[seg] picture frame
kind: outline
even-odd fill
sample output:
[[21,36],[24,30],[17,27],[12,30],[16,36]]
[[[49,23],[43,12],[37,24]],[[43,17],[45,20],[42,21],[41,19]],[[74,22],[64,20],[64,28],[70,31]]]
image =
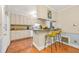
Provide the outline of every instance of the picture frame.
[[48,10],[48,19],[52,19],[52,11]]

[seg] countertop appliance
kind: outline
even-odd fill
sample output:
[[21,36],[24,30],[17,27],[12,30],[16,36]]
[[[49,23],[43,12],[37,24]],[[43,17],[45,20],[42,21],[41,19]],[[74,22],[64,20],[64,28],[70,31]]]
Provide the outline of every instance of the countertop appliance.
[[41,28],[40,29],[40,24],[36,23],[32,26],[33,30],[40,30]]

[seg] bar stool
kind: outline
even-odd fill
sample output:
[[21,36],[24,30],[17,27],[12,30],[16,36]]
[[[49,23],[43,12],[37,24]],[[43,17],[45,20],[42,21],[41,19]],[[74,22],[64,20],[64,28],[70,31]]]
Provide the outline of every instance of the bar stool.
[[[48,37],[53,38],[53,42],[55,43],[55,48],[57,52],[57,47],[55,42],[57,41],[57,37],[60,42],[60,36],[59,36],[61,32],[62,31],[56,30],[54,31],[53,31],[49,33],[45,36],[45,48],[46,46]],[[52,38],[51,40],[51,54],[52,52]]]

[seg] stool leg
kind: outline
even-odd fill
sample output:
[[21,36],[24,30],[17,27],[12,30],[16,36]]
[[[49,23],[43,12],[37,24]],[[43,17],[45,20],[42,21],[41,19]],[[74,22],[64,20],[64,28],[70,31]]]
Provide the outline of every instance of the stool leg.
[[46,48],[46,47],[47,35],[45,37],[44,49]]
[[45,45],[44,45],[46,49],[46,45],[47,35],[45,37]]
[[52,52],[52,43],[51,45],[51,54]]
[[59,50],[61,47],[60,41],[61,42],[60,34],[58,34],[58,39],[59,43],[58,47],[59,45]]
[[63,51],[63,42],[61,45],[60,41],[61,43],[61,34],[59,34],[59,45],[62,51]]
[[[55,47],[57,53],[57,49],[56,40],[55,42]],[[55,40],[58,38],[54,37],[54,41]]]
[[[63,52],[63,43],[61,44],[60,42],[62,50]],[[60,40],[62,43],[61,38],[61,33],[60,36]]]
[[51,54],[52,52],[52,38],[51,40]]

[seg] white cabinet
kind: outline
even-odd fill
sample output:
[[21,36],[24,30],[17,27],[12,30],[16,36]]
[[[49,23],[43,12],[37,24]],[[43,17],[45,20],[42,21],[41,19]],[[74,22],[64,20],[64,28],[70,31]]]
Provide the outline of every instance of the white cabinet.
[[6,18],[2,19],[2,40],[3,38],[2,43],[2,52],[6,52],[6,50],[8,47],[10,43],[10,21],[9,16],[5,15],[5,17]]
[[[15,13],[12,13],[12,11],[10,16],[11,20],[11,24],[15,24],[26,25],[33,25],[36,21],[37,23],[37,18],[45,19],[48,20],[52,20],[52,19],[48,19],[48,11],[50,10],[52,14],[52,15],[51,15],[53,19],[53,13],[52,13],[53,11],[46,6],[42,5],[37,5],[39,6],[36,6],[34,10],[32,8],[32,10],[27,12],[26,10],[27,13],[24,15],[19,14]],[[35,18],[35,16],[36,16],[36,17]]]
[[32,25],[33,19],[32,21],[33,18],[32,17],[28,15],[26,21],[28,25]]
[[10,17],[8,15],[10,14],[7,13],[6,15],[5,10],[5,6],[1,6],[2,14],[1,12],[2,17],[1,21],[2,19],[1,25],[2,31],[0,32],[2,32],[0,36],[1,36],[1,42],[2,40],[1,44],[2,48],[1,46],[0,49],[1,51],[0,52],[3,52],[3,53],[6,52],[7,49],[10,43]]
[[11,40],[23,39],[24,38],[32,37],[31,32],[31,30],[22,30],[24,31],[20,30],[18,31],[11,31]]
[[24,17],[23,20],[24,23],[22,24],[27,25],[28,24],[28,20],[27,17]]
[[30,15],[26,16],[22,15],[12,14],[10,15],[11,23],[11,24],[15,24],[24,25],[33,25],[34,24],[34,20],[36,20]]
[[5,53],[10,43],[10,22],[9,15],[8,17],[5,13],[5,6],[0,6],[0,53],[3,52],[1,53]]
[[47,19],[47,10],[48,12],[47,7],[40,5],[42,6],[37,6],[37,14],[38,18]]
[[[40,5],[42,6],[37,6],[37,14],[38,18],[46,19],[47,20],[51,20],[49,21],[53,20],[54,16],[54,11],[46,6]],[[48,14],[51,18],[51,19],[48,18]]]
[[16,19],[15,21],[15,15],[14,14],[10,14],[10,17],[11,21],[10,19],[11,24],[17,24],[15,23]]
[[2,48],[2,35],[1,37],[2,33],[1,34],[2,30],[2,28],[1,30],[2,24],[2,10],[0,5],[0,54],[2,51],[1,52]]

